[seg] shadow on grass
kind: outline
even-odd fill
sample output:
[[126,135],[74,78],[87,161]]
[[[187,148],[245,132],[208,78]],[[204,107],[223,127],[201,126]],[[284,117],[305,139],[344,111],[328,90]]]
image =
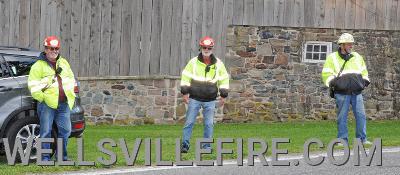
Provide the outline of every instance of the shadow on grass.
[[7,164],[7,159],[6,155],[0,155],[0,164]]

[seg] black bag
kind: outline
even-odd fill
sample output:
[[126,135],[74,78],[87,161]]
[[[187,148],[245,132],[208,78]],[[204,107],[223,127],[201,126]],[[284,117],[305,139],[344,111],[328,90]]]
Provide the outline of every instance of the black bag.
[[329,90],[329,95],[331,98],[335,98],[335,90],[336,82],[335,84],[337,77],[339,77],[343,70],[346,63],[347,63],[348,59],[344,62],[344,63],[339,72],[337,76],[333,79],[330,81],[333,81],[333,83],[330,83]]
[[365,81],[362,76],[361,74],[349,73],[351,74],[346,74],[339,77],[335,78],[336,81],[334,82],[335,84],[335,91],[346,92],[359,92],[365,89]]

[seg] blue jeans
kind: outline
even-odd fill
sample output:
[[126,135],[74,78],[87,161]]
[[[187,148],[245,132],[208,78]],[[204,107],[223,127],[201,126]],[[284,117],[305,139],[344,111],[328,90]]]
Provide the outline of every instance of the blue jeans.
[[[183,130],[183,141],[182,145],[185,147],[189,148],[190,144],[190,139],[192,132],[193,127],[197,116],[201,107],[203,108],[203,112],[204,134],[204,138],[212,138],[213,132],[213,123],[216,101],[204,102],[198,101],[194,99],[190,98],[189,101],[188,108],[186,112],[186,121]],[[210,144],[203,144],[203,148],[209,148]]]
[[[56,123],[58,131],[57,136],[58,138],[62,138],[63,142],[63,160],[67,160],[67,149],[68,139],[71,133],[71,132],[70,110],[67,102],[59,104],[57,109],[53,109],[48,106],[44,103],[38,103],[38,113],[40,121],[40,138],[52,138],[52,135],[51,137],[53,122],[55,122]],[[42,148],[46,149],[50,149],[50,143],[43,143]],[[46,160],[50,160],[50,155],[48,154],[43,154],[43,159]],[[55,142],[58,140],[54,140]]]
[[336,104],[338,110],[337,111],[337,119],[338,133],[337,137],[345,140],[348,141],[348,136],[347,119],[350,105],[351,103],[352,108],[356,121],[356,138],[360,138],[361,142],[365,142],[367,138],[366,131],[366,118],[364,106],[363,102],[363,98],[362,94],[356,95],[351,95],[335,94]]

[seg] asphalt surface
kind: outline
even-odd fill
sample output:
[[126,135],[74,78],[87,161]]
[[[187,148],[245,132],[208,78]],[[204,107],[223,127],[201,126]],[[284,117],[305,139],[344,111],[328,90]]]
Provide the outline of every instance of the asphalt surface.
[[[275,175],[292,174],[352,174],[372,175],[381,174],[400,174],[400,148],[388,148],[383,149],[382,160],[382,166],[379,166],[379,160],[374,157],[370,166],[366,166],[361,160],[361,166],[354,166],[354,155],[350,156],[349,160],[344,166],[339,166],[333,165],[326,157],[323,163],[317,166],[313,166],[309,165],[303,160],[302,155],[296,155],[284,156],[278,160],[286,160],[291,162],[291,166],[271,166],[270,158],[267,159],[269,166],[264,166],[256,159],[254,166],[248,166],[245,161],[244,166],[238,166],[236,160],[228,161],[224,161],[224,166],[181,166],[159,167],[129,168],[114,169],[79,172],[71,172],[66,174],[91,174],[96,175],[103,174],[124,175],[128,175],[132,174],[137,175],[188,175],[186,174],[195,175],[223,175],[227,174],[232,175],[254,175],[261,174],[259,175],[271,174]],[[313,158],[322,157],[326,156],[326,153],[316,153],[309,156],[314,160]],[[343,158],[343,154],[339,152],[335,154],[336,161]],[[298,161],[297,167],[293,164]]]

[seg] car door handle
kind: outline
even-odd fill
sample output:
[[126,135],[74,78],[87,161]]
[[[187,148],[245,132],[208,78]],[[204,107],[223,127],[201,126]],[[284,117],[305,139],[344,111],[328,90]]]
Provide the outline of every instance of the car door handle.
[[12,91],[11,90],[13,89],[11,87],[1,86],[0,87],[0,92]]

